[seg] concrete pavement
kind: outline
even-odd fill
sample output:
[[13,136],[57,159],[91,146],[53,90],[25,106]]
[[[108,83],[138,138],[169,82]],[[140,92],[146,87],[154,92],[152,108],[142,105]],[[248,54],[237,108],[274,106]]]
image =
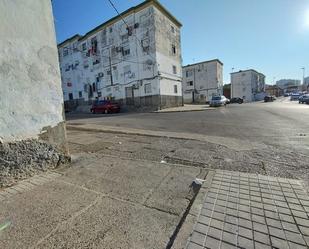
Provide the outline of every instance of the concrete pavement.
[[[65,167],[57,169],[55,173],[47,173],[22,181],[13,187],[0,190],[0,248],[160,248],[165,248],[169,243],[178,225],[195,194],[189,186],[196,177],[204,179],[208,170],[188,166],[134,159],[102,155],[100,150],[90,153],[85,153],[79,150],[74,153],[73,163],[70,168]],[[70,139],[81,146],[90,146],[96,141],[94,132],[91,140],[88,135],[82,136],[78,132],[75,139],[73,134],[69,134]]]

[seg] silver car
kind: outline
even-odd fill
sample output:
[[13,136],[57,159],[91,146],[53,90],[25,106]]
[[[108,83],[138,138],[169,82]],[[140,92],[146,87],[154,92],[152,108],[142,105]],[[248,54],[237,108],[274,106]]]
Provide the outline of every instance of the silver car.
[[225,96],[213,96],[210,102],[210,107],[222,106],[222,105],[226,106],[228,100],[227,99]]

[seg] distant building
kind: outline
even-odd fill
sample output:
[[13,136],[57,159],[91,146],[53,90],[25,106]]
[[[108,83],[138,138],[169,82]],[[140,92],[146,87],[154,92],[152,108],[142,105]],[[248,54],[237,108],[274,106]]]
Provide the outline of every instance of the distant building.
[[183,72],[183,78],[182,83],[184,103],[204,103],[210,100],[212,96],[217,94],[221,95],[223,92],[223,63],[217,59],[213,59],[215,60],[206,61],[184,66],[182,70]]
[[[147,0],[131,8],[91,30],[83,36],[77,34],[58,45],[64,99],[66,107],[73,108],[77,105],[88,104],[97,99],[113,99],[122,104],[134,107],[147,107],[153,109],[182,105],[182,77],[180,35],[181,23],[174,17],[156,0]],[[122,21],[122,16],[126,23]]]
[[287,92],[291,90],[292,88],[292,90],[300,88],[301,84],[301,81],[296,79],[282,79],[278,81],[277,80],[276,85],[279,87],[285,91],[283,92]]
[[284,93],[283,89],[282,89],[276,85],[268,85],[266,86],[265,87],[265,91],[267,95],[269,95],[278,97],[283,95]]
[[242,70],[238,72],[235,72],[231,73],[231,93],[232,97],[239,97],[243,98],[245,102],[257,101],[263,99],[265,95],[265,75],[256,71],[257,70],[250,69],[248,70]]
[[309,84],[309,77],[305,77],[307,78],[304,78],[304,84],[308,86]]

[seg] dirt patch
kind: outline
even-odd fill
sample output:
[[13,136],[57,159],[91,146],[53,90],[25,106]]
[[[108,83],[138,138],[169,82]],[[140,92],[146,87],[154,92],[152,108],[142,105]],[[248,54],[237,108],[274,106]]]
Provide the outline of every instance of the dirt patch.
[[54,146],[45,142],[37,140],[25,140],[16,142],[0,144],[0,188],[10,186],[14,184],[18,180],[27,178],[35,174],[55,168],[69,161],[69,157],[62,152],[61,152]]

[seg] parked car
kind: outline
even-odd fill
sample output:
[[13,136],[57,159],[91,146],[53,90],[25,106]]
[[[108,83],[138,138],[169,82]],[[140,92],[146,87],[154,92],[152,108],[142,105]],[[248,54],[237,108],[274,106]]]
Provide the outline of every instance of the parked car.
[[298,93],[294,93],[290,95],[290,100],[293,101],[297,101],[301,95]]
[[273,102],[275,99],[275,97],[273,96],[268,95],[264,97],[264,102]]
[[235,103],[242,104],[243,103],[243,99],[239,97],[233,97],[230,101],[230,103]]
[[120,111],[120,105],[117,103],[112,102],[107,100],[101,100],[96,102],[95,102],[92,106],[90,110],[92,114],[99,113],[106,113],[104,114],[111,113],[119,113]]
[[222,106],[222,105],[226,106],[227,102],[227,98],[224,96],[213,96],[210,102],[210,107]]
[[298,98],[300,104],[307,103],[309,100],[309,95],[307,94],[300,96],[299,99]]
[[230,104],[230,99],[228,98],[226,98],[226,104]]

